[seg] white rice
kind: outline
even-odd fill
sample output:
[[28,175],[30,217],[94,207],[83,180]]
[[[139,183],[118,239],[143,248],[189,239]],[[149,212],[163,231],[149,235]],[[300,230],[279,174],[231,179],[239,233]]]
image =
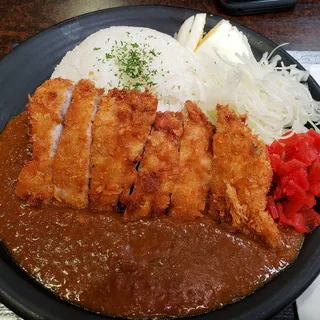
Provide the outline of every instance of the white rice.
[[160,54],[156,55],[150,65],[150,69],[157,71],[152,80],[155,84],[150,89],[159,98],[159,111],[169,110],[176,111],[181,110],[186,100],[192,100],[199,101],[201,96],[198,81],[195,76],[195,59],[194,54],[182,46],[172,37],[152,29],[136,27],[125,27],[119,26],[101,30],[91,35],[71,51],[68,52],[57,67],[52,75],[52,78],[60,77],[78,81],[84,78],[92,80],[98,88],[104,88],[108,90],[115,87],[121,88],[124,87],[120,80],[119,67],[115,59],[106,59],[105,55],[111,52],[113,46],[122,43],[136,43],[141,47],[145,47],[149,50]]

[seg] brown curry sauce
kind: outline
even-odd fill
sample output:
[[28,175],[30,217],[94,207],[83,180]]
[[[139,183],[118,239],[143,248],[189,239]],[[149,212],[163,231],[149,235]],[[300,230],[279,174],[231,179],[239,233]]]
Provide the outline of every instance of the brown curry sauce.
[[110,213],[100,214],[92,213],[88,210],[77,210],[47,206],[40,208],[30,206],[15,197],[14,190],[18,175],[28,155],[28,141],[25,115],[21,114],[9,122],[7,126],[0,136],[0,237],[16,261],[36,279],[59,296],[89,309],[108,314],[126,316],[180,316],[188,314],[196,314],[217,308],[242,298],[251,293],[282,270],[295,259],[303,242],[303,236],[290,229],[281,231],[282,245],[277,249],[271,249],[256,241],[231,231],[217,224],[207,217],[190,222],[182,221],[167,216],[129,223],[123,222],[120,214]]

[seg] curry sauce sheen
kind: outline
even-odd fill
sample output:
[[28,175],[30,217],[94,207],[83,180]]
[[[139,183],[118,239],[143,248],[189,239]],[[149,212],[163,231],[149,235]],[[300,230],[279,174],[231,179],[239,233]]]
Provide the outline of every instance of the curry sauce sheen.
[[188,222],[165,216],[158,218],[125,223],[120,214],[110,213],[99,214],[90,212],[88,209],[76,210],[51,206],[35,207],[28,205],[13,194],[18,175],[29,155],[27,132],[27,123],[24,113],[10,121],[0,136],[0,237],[15,260],[32,276],[46,287],[62,298],[92,310],[108,314],[126,316],[180,316],[188,314],[196,314],[217,308],[240,299],[251,293],[294,261],[303,242],[303,236],[290,229],[281,231],[281,246],[276,249],[271,249],[258,242],[224,228],[207,217]]

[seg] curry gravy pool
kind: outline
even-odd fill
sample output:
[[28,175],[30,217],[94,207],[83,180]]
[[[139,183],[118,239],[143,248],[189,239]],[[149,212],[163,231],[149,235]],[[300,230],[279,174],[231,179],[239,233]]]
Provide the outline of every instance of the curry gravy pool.
[[10,121],[0,136],[0,237],[16,261],[36,279],[59,296],[92,310],[108,314],[126,316],[147,316],[166,315],[175,316],[200,313],[217,308],[246,296],[268,281],[295,259],[303,242],[304,237],[293,230],[285,230],[281,231],[282,245],[277,249],[271,249],[242,235],[231,232],[207,218],[187,222],[166,217],[123,223],[120,214],[111,213],[103,214],[91,213],[88,209],[77,210],[45,206],[38,208],[27,205],[13,194],[18,174],[28,156],[27,124],[24,112]]

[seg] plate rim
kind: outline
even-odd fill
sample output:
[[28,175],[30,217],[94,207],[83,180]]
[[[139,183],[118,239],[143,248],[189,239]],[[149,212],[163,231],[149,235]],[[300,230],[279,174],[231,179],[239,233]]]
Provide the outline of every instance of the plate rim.
[[[23,48],[40,35],[44,35],[58,29],[62,26],[72,23],[80,19],[99,14],[118,12],[129,10],[150,9],[158,9],[159,7],[168,10],[178,10],[191,12],[189,14],[205,13],[210,17],[214,17],[218,19],[224,19],[223,17],[213,14],[194,9],[174,6],[154,5],[130,5],[97,10],[92,12],[85,13],[65,20],[57,23],[47,28],[28,38],[7,54],[0,60],[0,68],[12,57],[20,51],[25,49]],[[291,291],[281,302],[275,301],[272,306],[261,314],[261,319],[266,319],[275,314],[295,299],[313,282],[320,272],[320,255],[314,259],[312,266],[318,266],[312,277],[309,278],[298,285],[295,291]],[[0,300],[12,310],[19,315],[27,319],[39,319],[40,315],[20,304],[19,299],[14,299],[14,297],[7,294],[3,289],[3,284],[0,280]],[[263,42],[275,47],[278,45],[260,33],[255,31],[240,23],[228,19],[232,24],[245,30],[261,38]],[[286,56],[304,70],[300,63],[282,48],[277,49],[278,54]],[[213,315],[215,311],[210,311],[207,313],[194,316],[196,318],[201,317],[202,319],[209,318]],[[63,302],[80,310],[85,310],[84,308],[77,306],[58,297],[59,303]],[[315,86],[316,90],[320,92],[320,87],[310,75],[308,82]],[[260,313],[259,307],[255,307],[254,311],[256,315]],[[244,317],[253,315],[249,313],[248,315],[240,315],[240,319],[248,319]],[[3,270],[3,264],[0,260],[0,270]],[[223,309],[218,309],[217,311],[226,309],[228,306],[232,306],[233,304],[225,306]],[[97,316],[98,314],[90,310],[90,314]],[[291,268],[291,263],[285,270],[287,271]],[[106,319],[109,317],[102,315],[101,317]],[[320,233],[319,229],[317,232],[319,238]],[[267,286],[271,281],[264,285],[263,287]],[[260,310],[262,305],[261,303]]]

